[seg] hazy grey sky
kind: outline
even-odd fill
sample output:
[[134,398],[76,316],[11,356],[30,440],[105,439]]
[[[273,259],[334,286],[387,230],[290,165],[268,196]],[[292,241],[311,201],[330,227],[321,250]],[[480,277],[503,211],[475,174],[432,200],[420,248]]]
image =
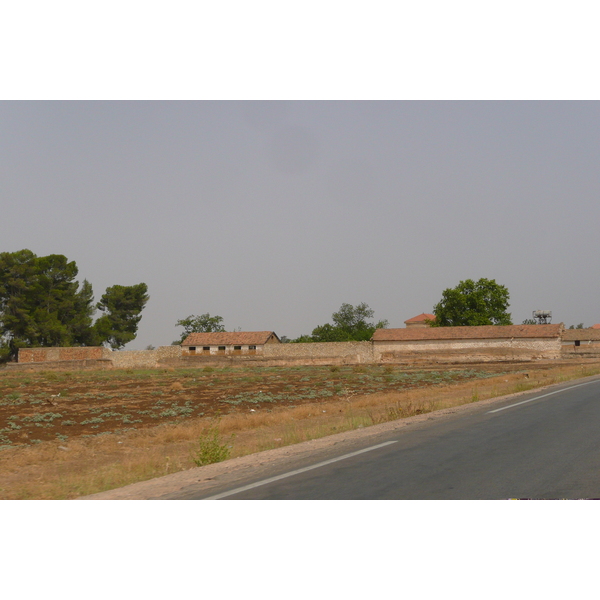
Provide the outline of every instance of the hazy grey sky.
[[403,327],[406,319],[432,309],[444,290],[467,278],[492,278],[510,289],[512,320],[518,324],[536,309],[552,309],[555,322],[595,324],[600,321],[596,262],[600,252],[600,103],[567,101],[387,101],[225,102],[217,101],[29,102],[0,102],[0,194],[2,210],[0,252],[27,248],[39,255],[59,253],[78,263],[80,279],[90,280],[97,300],[108,285],[147,282],[150,298],[131,349],[170,344],[179,334],[174,322],[194,313],[221,314],[228,329],[271,330],[294,338],[328,321],[342,303],[368,302],[378,319],[388,318],[391,327]]

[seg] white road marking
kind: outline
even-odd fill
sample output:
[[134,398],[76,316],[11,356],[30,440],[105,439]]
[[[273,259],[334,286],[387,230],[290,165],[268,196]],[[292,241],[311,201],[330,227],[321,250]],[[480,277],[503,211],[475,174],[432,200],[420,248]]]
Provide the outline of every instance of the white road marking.
[[532,398],[513,404],[497,409],[489,411],[485,414],[489,414],[498,412],[517,406],[527,403],[549,396],[560,393],[579,387],[599,382],[599,380],[595,380],[588,382],[579,384],[558,390]]
[[277,481],[327,465],[377,449],[396,443],[396,441],[390,441],[370,447],[335,458],[318,463],[304,468],[299,469],[277,476],[270,478],[251,484],[212,496],[205,498],[205,500],[215,500],[223,498]]

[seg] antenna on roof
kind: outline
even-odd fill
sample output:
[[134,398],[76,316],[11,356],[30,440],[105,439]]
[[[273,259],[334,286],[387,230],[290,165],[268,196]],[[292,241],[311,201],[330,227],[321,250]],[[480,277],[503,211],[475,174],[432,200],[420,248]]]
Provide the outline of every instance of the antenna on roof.
[[533,318],[537,324],[547,324],[551,323],[552,317],[552,312],[545,310],[537,310],[533,312]]

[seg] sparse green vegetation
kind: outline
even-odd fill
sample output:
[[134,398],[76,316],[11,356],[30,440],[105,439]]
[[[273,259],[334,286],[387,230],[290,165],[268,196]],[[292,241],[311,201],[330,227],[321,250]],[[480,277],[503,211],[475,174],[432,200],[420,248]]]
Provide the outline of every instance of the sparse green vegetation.
[[192,454],[192,459],[196,466],[202,466],[215,463],[220,462],[229,458],[231,454],[231,449],[227,444],[222,442],[217,423],[208,429],[206,433],[200,436],[196,450]]

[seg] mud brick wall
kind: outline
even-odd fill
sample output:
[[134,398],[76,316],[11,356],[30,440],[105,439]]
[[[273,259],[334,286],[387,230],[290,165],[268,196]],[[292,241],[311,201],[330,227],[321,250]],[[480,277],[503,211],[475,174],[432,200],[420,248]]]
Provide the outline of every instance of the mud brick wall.
[[406,363],[427,361],[432,362],[476,362],[509,361],[517,360],[524,361],[543,359],[556,359],[561,357],[561,342],[559,338],[528,339],[429,340],[411,341],[396,341],[376,342],[374,346],[374,357],[377,362],[401,362]]
[[51,348],[20,348],[18,354],[18,363],[32,363],[58,361],[89,360],[94,360],[110,358],[111,351],[103,347],[53,347]]
[[574,341],[563,341],[561,349],[561,353],[563,357],[575,357],[579,356],[587,358],[593,358],[600,357],[600,341],[592,340],[581,340],[579,346],[575,345]]
[[85,359],[83,360],[66,360],[19,363],[7,363],[6,368],[11,371],[37,372],[44,371],[50,371],[54,370],[61,371],[98,370],[113,369],[112,362],[108,359]]
[[185,356],[181,346],[162,346],[154,350],[128,351],[115,351],[102,347],[43,348],[19,349],[19,365],[42,366],[49,363],[67,366],[67,360],[73,369],[79,364],[83,368],[89,368],[96,364],[98,368],[105,368],[109,365],[117,369],[205,366],[209,361],[226,362],[230,364],[244,364],[272,366],[392,363],[402,364],[435,363],[468,363],[502,361],[525,361],[595,354],[600,353],[600,347],[594,344],[584,349],[583,344],[575,350],[572,345],[562,347],[560,338],[539,338],[533,339],[426,340],[414,341],[301,343],[271,344],[265,345],[261,356],[232,355],[225,357]]
[[154,350],[128,351],[113,351],[109,357],[112,361],[114,368],[124,369],[131,368],[155,368],[160,366],[161,361],[168,359],[173,359],[180,358],[182,354],[182,349],[180,345],[174,346],[162,346]]
[[373,343],[368,341],[362,342],[343,342],[307,343],[266,344],[263,349],[263,359],[271,361],[276,361],[280,364],[285,364],[286,360],[295,363],[306,360],[306,364],[333,363],[345,364],[366,363],[373,362]]

